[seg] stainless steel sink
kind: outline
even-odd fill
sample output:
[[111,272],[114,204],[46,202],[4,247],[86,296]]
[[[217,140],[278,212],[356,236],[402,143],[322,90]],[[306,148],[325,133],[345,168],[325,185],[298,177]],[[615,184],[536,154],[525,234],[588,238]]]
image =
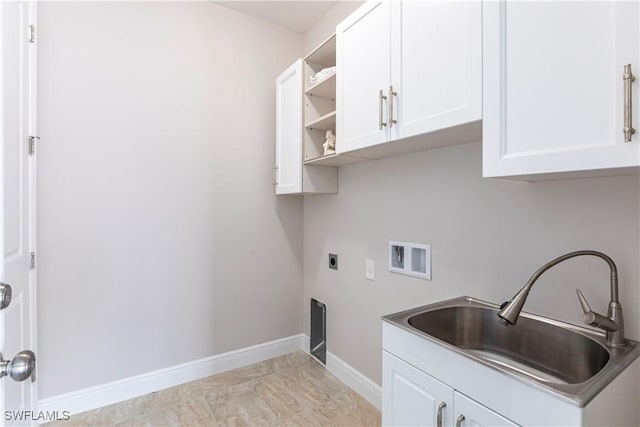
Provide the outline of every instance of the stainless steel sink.
[[467,297],[462,297],[386,316],[382,319],[440,344],[475,360],[521,380],[550,391],[581,406],[585,405],[640,355],[640,347],[637,342],[628,339],[626,347],[620,348],[606,347],[605,333],[523,312],[516,326],[506,327],[499,322],[497,305]]
[[605,366],[609,359],[609,352],[594,340],[561,327],[529,318],[521,318],[516,328],[508,328],[500,324],[495,310],[489,308],[469,306],[443,308],[414,315],[408,319],[408,323],[414,328],[459,348],[498,363],[518,366],[523,372],[551,382],[570,384],[580,383],[594,376]]

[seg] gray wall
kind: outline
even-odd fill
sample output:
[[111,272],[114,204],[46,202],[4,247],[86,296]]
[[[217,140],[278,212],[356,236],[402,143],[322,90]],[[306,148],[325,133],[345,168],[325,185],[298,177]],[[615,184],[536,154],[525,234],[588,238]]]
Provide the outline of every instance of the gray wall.
[[[467,295],[495,302],[508,300],[542,264],[563,253],[579,249],[594,249],[606,252],[618,263],[621,295],[629,338],[640,339],[640,213],[639,204],[640,180],[638,176],[567,180],[531,183],[481,178],[481,143],[477,142],[339,168],[339,195],[304,196],[304,331],[309,334],[309,298],[315,297],[327,303],[328,349],[377,383],[381,382],[381,316],[387,314],[453,297]],[[573,289],[581,287],[593,308],[606,313],[609,296],[608,267],[599,259],[582,257],[570,260],[545,273],[529,297],[525,310],[581,324],[581,311]],[[406,241],[432,244],[432,282],[388,272],[388,240]],[[309,50],[332,33],[338,23],[357,7],[358,3],[337,3],[305,35],[305,50]],[[375,281],[364,280],[365,259],[375,260]],[[340,271],[327,269],[328,252],[339,254]]]
[[[457,296],[467,295],[494,302],[501,302],[511,297],[542,264],[561,254],[577,249],[595,249],[609,254],[619,264],[620,294],[625,313],[627,336],[640,339],[639,208],[639,177],[633,176],[550,181],[530,183],[481,178],[481,144],[476,142],[339,168],[339,195],[304,196],[304,329],[308,334],[308,298],[315,297],[327,304],[328,349],[377,383],[381,382],[381,316],[387,314]],[[524,309],[581,325],[581,312],[574,289],[580,287],[594,309],[606,313],[609,296],[609,274],[607,264],[597,258],[583,257],[568,261],[543,274],[531,294]],[[388,272],[388,240],[407,241],[432,244],[432,280],[428,281]],[[366,257],[375,261],[375,281],[367,281],[364,277]],[[328,252],[338,253],[340,269],[336,271],[327,269]]]
[[302,332],[301,331],[302,198],[275,197],[270,178],[274,154],[274,78],[302,53],[302,36],[207,2],[43,3],[39,9],[39,111],[41,144],[38,151],[39,369],[40,399]]

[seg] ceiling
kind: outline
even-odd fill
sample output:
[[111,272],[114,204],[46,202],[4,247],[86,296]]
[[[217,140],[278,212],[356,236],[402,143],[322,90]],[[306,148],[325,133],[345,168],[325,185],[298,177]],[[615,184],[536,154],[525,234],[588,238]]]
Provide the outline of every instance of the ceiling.
[[299,33],[304,33],[330,8],[335,4],[336,0],[329,0],[317,1],[313,0],[283,1],[249,1],[237,0],[235,1],[214,1],[214,3],[233,9],[240,12],[275,24],[290,29]]

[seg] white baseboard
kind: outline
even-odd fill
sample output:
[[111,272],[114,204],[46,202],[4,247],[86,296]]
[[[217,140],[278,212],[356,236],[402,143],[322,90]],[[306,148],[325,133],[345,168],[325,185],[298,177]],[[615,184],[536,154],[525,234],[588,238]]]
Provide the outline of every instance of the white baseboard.
[[364,398],[379,410],[381,410],[382,402],[382,388],[374,382],[351,366],[330,352],[327,352],[327,358],[326,369]]
[[[356,392],[368,401],[379,410],[381,410],[382,402],[382,388],[370,379],[331,352],[327,351],[326,369],[331,373]],[[303,343],[303,348],[305,352],[309,353],[309,337],[304,334]]]
[[[253,364],[299,350],[309,353],[309,337],[301,334],[237,350],[224,353],[108,383],[40,400],[38,411],[68,411],[75,414],[103,407],[213,375],[219,373]],[[381,409],[382,391],[381,387],[332,353],[327,351],[326,369],[377,408]]]
[[310,338],[308,335],[304,334],[303,335],[303,351],[304,351],[308,354],[310,354]]
[[38,402],[40,411],[68,411],[71,415],[95,409],[196,380],[219,373],[260,362],[275,357],[304,349],[304,335],[300,334],[257,345],[216,355],[186,363],[97,386],[43,399]]

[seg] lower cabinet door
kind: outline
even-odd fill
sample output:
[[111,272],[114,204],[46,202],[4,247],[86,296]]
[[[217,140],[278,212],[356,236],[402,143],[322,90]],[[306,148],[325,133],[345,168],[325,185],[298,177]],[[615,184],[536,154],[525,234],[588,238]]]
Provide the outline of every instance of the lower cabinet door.
[[454,392],[454,396],[455,414],[454,418],[456,427],[484,426],[488,427],[509,426],[519,426],[488,408],[457,392]]
[[453,426],[453,418],[454,390],[448,386],[383,350],[383,391],[382,418],[383,426]]

